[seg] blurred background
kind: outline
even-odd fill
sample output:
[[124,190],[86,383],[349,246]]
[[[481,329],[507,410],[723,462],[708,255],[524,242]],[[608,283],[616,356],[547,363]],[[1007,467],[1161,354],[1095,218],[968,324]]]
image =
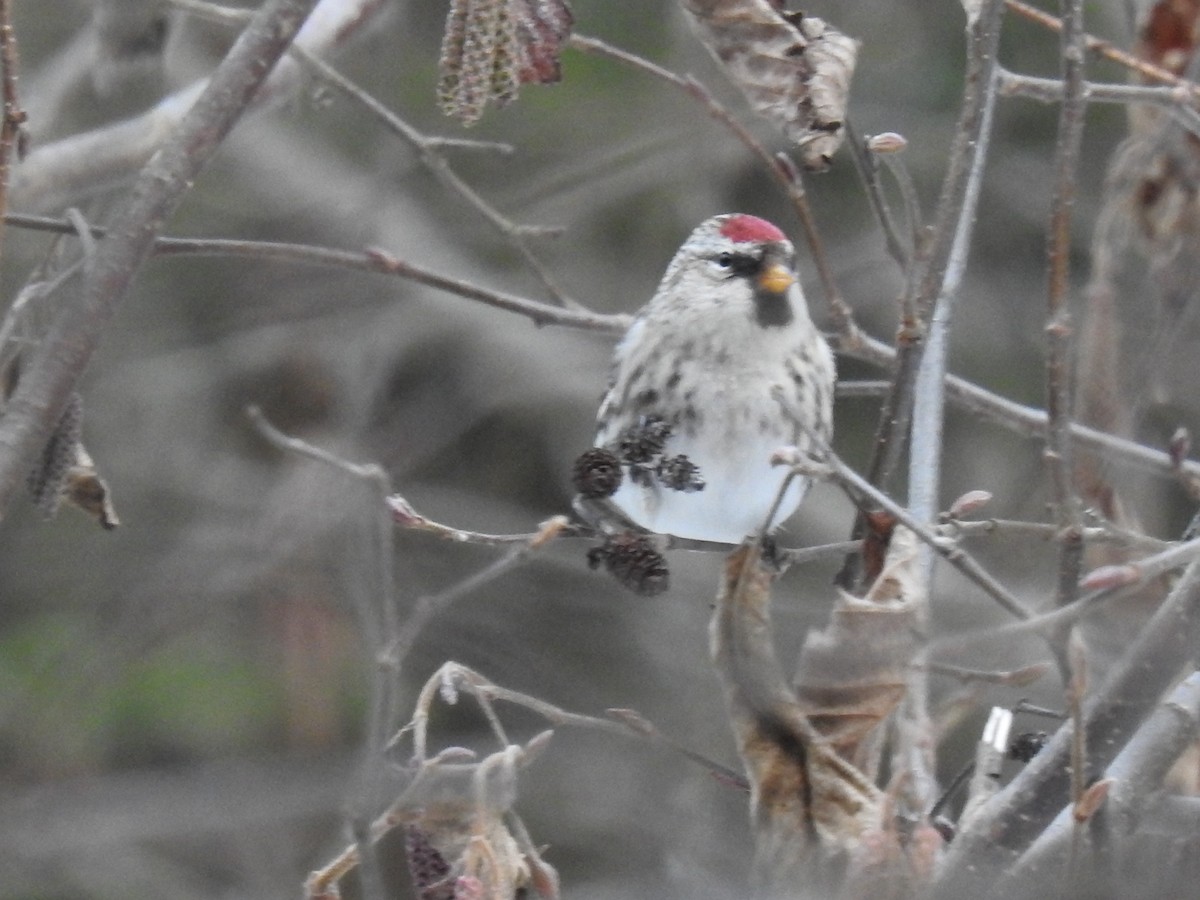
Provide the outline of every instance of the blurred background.
[[[298,897],[305,874],[343,847],[373,668],[359,600],[377,587],[371,493],[335,469],[271,449],[245,418],[254,403],[281,429],[354,461],[379,463],[415,508],[437,521],[486,532],[525,532],[569,507],[571,461],[588,445],[613,343],[602,336],[545,326],[395,278],[245,258],[155,258],[141,272],[84,379],[85,442],[111,487],[121,526],[110,533],[70,508],[48,522],[20,501],[0,526],[0,899]],[[446,3],[396,1],[332,58],[342,71],[427,134],[507,141],[515,153],[447,149],[453,168],[513,221],[562,229],[534,247],[565,293],[596,311],[633,313],[651,295],[668,259],[693,226],[714,213],[742,210],[772,219],[802,242],[787,201],[741,144],[677,90],[607,60],[566,51],[561,85],[524,88],[518,101],[467,131],[436,109],[436,66]],[[443,661],[454,659],[505,685],[584,714],[632,706],[681,743],[731,766],[737,763],[717,684],[707,662],[707,624],[721,558],[671,553],[672,591],[655,599],[636,597],[586,566],[583,543],[563,541],[447,607],[420,635],[401,672],[403,708]],[[472,208],[431,179],[414,152],[346,97],[314,84],[281,108],[243,119],[166,230],[169,235],[292,241],[356,250],[372,245],[435,271],[540,300],[543,289],[516,253]],[[573,898],[735,897],[750,862],[745,795],[671,753],[632,741],[564,728],[523,778],[519,809]],[[969,274],[956,315],[951,369],[1017,401],[1041,407],[1045,246],[1056,108],[1018,99],[1001,101]],[[212,68],[233,38],[229,30],[170,12],[161,56],[122,66],[103,56],[100,2],[15,3],[22,95],[35,148],[135,114]],[[962,93],[963,17],[959,3],[908,0],[887,5],[814,2],[804,7],[862,41],[849,112],[860,133],[899,132],[926,213],[934,208]],[[846,153],[807,186],[842,290],[868,333],[890,340],[903,276],[889,257]],[[773,149],[786,148],[718,72],[673,0],[573,0],[577,30],[699,78]],[[945,502],[972,488],[994,493],[990,516],[1045,520],[1039,443],[952,412],[943,489]],[[398,531],[393,562],[401,612],[490,564],[498,551]],[[1122,109],[1090,108],[1077,205],[1077,279],[1082,284],[1107,161],[1126,130]],[[825,623],[837,558],[791,571],[776,595],[780,655],[791,660],[807,628]],[[983,560],[1033,606],[1046,603],[1054,572],[1052,547],[1007,537],[978,548]],[[854,510],[834,487],[819,486],[784,533],[789,545],[845,540]],[[1150,533],[1173,538],[1189,515],[1164,479],[1116,471]],[[1055,75],[1058,37],[1009,17],[1001,57],[1015,72]],[[939,634],[1004,620],[976,590],[943,575],[934,609]],[[54,237],[7,228],[1,277],[6,304],[52,251]],[[1054,683],[984,692],[943,753],[946,777],[959,768],[989,703],[1060,695]],[[838,407],[835,448],[856,467],[866,462],[878,401],[846,398]],[[60,215],[68,205],[101,224],[127,183],[32,197],[12,211]],[[1010,669],[1044,655],[1040,644],[999,642],[974,646],[959,662]],[[437,746],[478,742],[479,719],[466,704],[432,723]],[[1088,30],[1128,46],[1130,31],[1119,3],[1089,6]],[[828,312],[803,245],[800,257],[814,318],[827,325]],[[1162,417],[1165,434],[1196,412],[1181,404]],[[880,377],[873,369],[841,360],[842,379]],[[519,715],[513,735],[525,739],[544,725]],[[1124,81],[1117,67],[1097,63],[1090,77]],[[109,6],[110,13],[137,15],[138,0]]]

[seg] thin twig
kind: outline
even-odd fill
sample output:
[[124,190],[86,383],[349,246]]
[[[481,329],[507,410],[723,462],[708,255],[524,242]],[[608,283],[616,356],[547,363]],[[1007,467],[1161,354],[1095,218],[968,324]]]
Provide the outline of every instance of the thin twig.
[[[1023,620],[1032,618],[1033,614],[1022,602],[989,573],[973,557],[954,542],[932,531],[928,526],[914,518],[909,512],[853,470],[826,446],[817,444],[817,451],[821,456],[821,462],[828,467],[828,475],[854,493],[865,497],[892,516],[901,524],[913,531],[918,538],[996,601],[1013,616]],[[801,462],[798,467],[802,474],[812,475],[811,466]]]
[[550,298],[559,306],[578,311],[583,307],[563,293],[550,272],[533,251],[527,238],[531,231],[514,223],[496,209],[454,171],[439,149],[442,144],[428,137],[410,125],[390,109],[328,63],[300,47],[293,47],[292,53],[305,67],[361,105],[412,147],[423,164],[448,190],[458,195],[506,238],[541,282]]
[[[999,39],[999,12],[988,21],[983,15],[972,32],[972,58],[981,57],[978,72],[973,66],[970,76],[978,79],[980,96],[973,111],[979,122],[974,128],[971,152],[967,156],[960,201],[937,295],[928,319],[928,333],[913,387],[911,448],[909,472],[909,510],[918,521],[933,522],[938,510],[943,438],[947,357],[951,316],[966,270],[985,165],[989,149],[996,97],[994,59]],[[925,560],[925,579],[929,581],[931,560]]]
[[[22,209],[52,209],[75,203],[80,196],[94,194],[97,185],[124,184],[131,181],[163,144],[163,135],[173,133],[209,83],[207,77],[185,86],[162,98],[152,107],[136,116],[36,146],[14,173],[10,199],[12,205]],[[344,44],[356,35],[387,5],[385,0],[319,0],[320,14],[312,17],[298,40],[308,49],[319,53]],[[263,110],[292,95],[304,85],[299,64],[287,59],[278,62],[252,99],[248,109]]]
[[[968,31],[969,44],[963,98],[947,171],[941,191],[928,247],[918,248],[909,282],[913,296],[902,303],[902,308],[914,311],[914,318],[902,319],[897,334],[893,388],[880,412],[868,475],[869,482],[886,490],[897,469],[910,431],[912,404],[918,396],[915,385],[926,345],[926,328],[947,283],[947,269],[958,245],[963,253],[961,236],[968,221],[963,214],[982,159],[980,139],[990,119],[994,96],[993,76],[1000,26],[1001,0],[987,0]],[[859,535],[866,526],[860,515],[852,535]]]
[[[1200,99],[1200,87],[1168,70],[1145,61],[1117,47],[1110,42],[1084,33],[1082,39],[1084,48],[1131,70],[1150,80],[1184,88]],[[1013,12],[1054,31],[1061,32],[1064,28],[1063,20],[1018,0],[1005,0],[1006,4]]]
[[[1028,437],[1044,437],[1047,426],[1046,412],[1000,396],[959,376],[946,375],[947,396],[969,412],[986,417]],[[1150,471],[1174,473],[1171,457],[1167,453],[1150,448],[1124,438],[1073,422],[1070,431],[1080,445]],[[890,369],[895,365],[899,354],[892,346],[862,334],[855,346],[836,345],[839,352]],[[1200,475],[1200,464],[1193,460],[1184,460],[1179,468],[1189,474]]]
[[[1200,635],[1200,561],[1193,561],[1102,685],[1084,704],[1083,717],[1089,753],[1090,779],[1109,764],[1178,675],[1181,667],[1193,658]],[[1067,722],[1019,775],[958,834],[940,868],[932,895],[939,900],[985,895],[1000,873],[1009,867],[1068,802],[1070,784],[1069,761],[1073,726]]]
[[[230,256],[298,262],[395,275],[529,318],[537,325],[555,325],[617,336],[623,334],[633,319],[628,315],[575,312],[486,288],[429,271],[397,259],[382,250],[351,251],[297,244],[219,239],[156,238],[155,255],[197,255]],[[1048,420],[1044,411],[1001,396],[959,376],[946,375],[947,397],[971,414],[978,415],[1024,436],[1035,438],[1044,436]],[[1071,435],[1083,446],[1152,473],[1175,475],[1176,467],[1169,454],[1073,421]],[[862,333],[853,346],[834,339],[839,352],[888,370],[894,366],[898,355],[893,347]],[[73,225],[60,219],[9,213],[5,218],[9,225],[54,233],[76,233]],[[867,382],[860,391],[852,381],[846,387],[848,397],[876,394],[880,383]],[[1200,477],[1200,462],[1184,459],[1177,469],[1190,476]],[[103,238],[109,231],[92,225],[91,235]]]
[[252,405],[245,408],[246,415],[265,439],[278,449],[321,462],[356,478],[371,481],[384,490],[385,494],[390,491],[390,482],[386,473],[378,464],[372,463],[362,464],[354,463],[300,439],[285,434],[268,421],[259,407]]
[[381,467],[375,464],[356,464],[286,434],[269,422],[258,407],[250,406],[245,412],[261,435],[275,448],[324,463],[362,483],[366,489],[365,521],[366,537],[353,543],[360,553],[350,587],[359,616],[362,637],[377,665],[372,666],[364,754],[355,797],[352,803],[351,829],[355,838],[366,897],[382,899],[385,895],[370,833],[370,822],[378,814],[388,765],[386,755],[388,741],[400,723],[400,659],[387,653],[401,638],[402,632],[395,594],[393,527],[384,499],[390,492],[390,481]]
[[[1071,424],[1074,377],[1072,357],[1073,323],[1069,299],[1071,225],[1086,105],[1083,76],[1084,38],[1081,0],[1064,0],[1061,58],[1064,93],[1060,111],[1054,162],[1054,190],[1047,236],[1047,326],[1046,394],[1048,423],[1044,456],[1047,463],[1056,520],[1061,532],[1055,605],[1062,608],[1076,599],[1083,554],[1082,513],[1074,482]],[[1054,643],[1064,678],[1068,675],[1064,632]]]
[[[955,538],[972,538],[999,535],[1039,538],[1046,541],[1057,540],[1060,536],[1059,528],[1055,523],[993,518],[968,520],[954,519],[941,523],[939,530]],[[1170,546],[1169,542],[1111,527],[1107,524],[1084,527],[1081,534],[1085,543],[1104,543],[1143,548],[1151,552],[1159,552]]]
[[811,211],[801,177],[795,167],[786,160],[773,155],[696,79],[679,75],[639,56],[614,47],[598,39],[575,34],[570,37],[570,46],[582,52],[598,55],[617,61],[664,81],[687,94],[701,104],[713,118],[730,130],[738,140],[763,162],[770,174],[784,189],[800,221],[829,306],[836,325],[845,342],[852,343],[858,333],[850,307],[841,295]]
[[1139,560],[1116,565],[1100,567],[1082,577],[1079,587],[1086,592],[1070,604],[1017,623],[1011,623],[937,639],[931,647],[938,653],[957,652],[977,642],[991,642],[1027,634],[1036,634],[1044,637],[1064,633],[1084,618],[1102,612],[1111,601],[1117,600],[1147,583],[1200,560],[1200,537],[1183,543],[1171,545]]
[[[940,288],[928,319],[925,346],[912,384],[908,511],[916,521],[930,525],[937,517],[944,447],[945,381],[952,314],[966,270],[986,161],[989,152],[996,99],[995,59],[999,41],[1001,7],[998,0],[991,0],[992,9],[981,15],[969,30],[968,79],[979,82],[964,97],[964,112],[978,117],[961,120],[972,127],[972,139],[963,157],[966,171]],[[906,692],[899,712],[906,725],[897,730],[893,769],[909,773],[914,807],[925,810],[935,800],[937,790],[927,674],[914,668],[906,674]],[[921,599],[916,608],[921,633],[926,633],[929,619],[935,557],[932,544],[920,555],[917,570],[921,585],[914,593]],[[987,577],[987,584],[1000,584],[968,557],[971,569]],[[919,297],[916,303],[917,316],[924,316]],[[902,433],[892,433],[893,440],[902,445]],[[946,228],[950,222],[939,218],[940,227]],[[911,306],[902,312],[912,314]]]
[[[901,237],[889,204],[885,196],[879,174],[879,157],[868,149],[863,138],[848,121],[846,128],[847,143],[869,203],[882,232],[888,252],[903,273],[911,268],[911,254],[915,249],[915,244],[907,245]],[[910,230],[916,223],[910,222]]]
[[[1193,98],[1195,86],[1191,84],[1172,86],[1108,83],[1093,82],[1085,80],[1083,84],[1083,94],[1087,103],[1111,103],[1125,105],[1133,103],[1143,103],[1162,107],[1187,109]],[[1022,97],[1045,103],[1058,103],[1062,101],[1066,89],[1061,79],[1040,77],[1013,72],[1001,67],[998,71],[1000,95],[1006,97]]]
[[480,704],[490,722],[499,722],[491,706],[495,702],[505,702],[532,712],[554,727],[576,727],[645,741],[668,749],[699,765],[723,781],[732,784],[745,784],[741,774],[686,747],[666,735],[640,713],[631,709],[609,709],[607,718],[572,712],[535,696],[496,684],[478,672],[456,662],[447,662],[425,683],[416,706],[418,711],[411,722],[393,740],[393,744],[410,731],[413,735],[414,758],[422,760],[428,752],[427,715],[421,713],[448,684],[453,690],[466,689]]
[[1081,586],[1085,587],[1089,585],[1126,587],[1140,585],[1189,564],[1200,556],[1200,538],[1173,545],[1148,557],[1112,566],[1105,566],[1085,575],[1081,582]]

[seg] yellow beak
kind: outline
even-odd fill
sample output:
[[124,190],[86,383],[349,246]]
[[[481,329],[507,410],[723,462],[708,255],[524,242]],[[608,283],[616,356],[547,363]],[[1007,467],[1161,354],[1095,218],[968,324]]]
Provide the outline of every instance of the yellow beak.
[[795,281],[794,276],[782,265],[776,264],[768,267],[760,274],[757,280],[758,287],[762,290],[771,293],[780,294],[785,292]]

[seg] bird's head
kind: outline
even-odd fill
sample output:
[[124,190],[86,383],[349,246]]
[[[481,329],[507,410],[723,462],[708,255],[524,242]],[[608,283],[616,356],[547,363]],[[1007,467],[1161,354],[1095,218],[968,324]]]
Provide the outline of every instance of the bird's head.
[[695,229],[679,250],[668,269],[663,283],[675,285],[693,300],[702,295],[720,302],[736,303],[750,297],[755,318],[763,327],[781,327],[789,324],[794,317],[793,302],[802,302],[798,289],[793,245],[779,228],[766,220],[747,214],[726,214],[710,218]]

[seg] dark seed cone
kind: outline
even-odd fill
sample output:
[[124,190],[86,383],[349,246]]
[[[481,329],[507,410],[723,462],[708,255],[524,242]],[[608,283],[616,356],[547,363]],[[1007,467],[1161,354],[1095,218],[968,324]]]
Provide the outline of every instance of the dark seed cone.
[[641,420],[635,425],[621,432],[617,440],[617,455],[624,462],[635,464],[649,463],[662,453],[666,441],[672,433],[672,427],[659,417],[649,417]]
[[589,567],[594,569],[602,565],[623,587],[643,596],[654,596],[667,590],[669,586],[669,573],[664,556],[657,551],[649,537],[629,532],[608,537],[604,545],[590,549],[587,555]]
[[581,496],[591,499],[605,498],[613,495],[621,485],[623,477],[619,460],[613,453],[602,448],[591,448],[579,456],[575,461],[573,473],[573,484],[576,490]]
[[61,499],[63,487],[69,471],[76,461],[76,449],[80,441],[82,432],[83,406],[82,397],[74,391],[70,396],[63,414],[45,446],[40,457],[28,475],[27,485],[34,504],[45,518],[51,518],[56,513]]
[[655,472],[661,485],[670,489],[690,493],[703,490],[705,486],[705,481],[700,475],[699,467],[683,454],[675,456],[662,458],[656,467]]
[[432,844],[427,833],[418,827],[410,825],[405,829],[405,846],[410,875],[418,897],[422,900],[453,900],[455,892],[453,884],[446,880],[452,869],[443,856]]

